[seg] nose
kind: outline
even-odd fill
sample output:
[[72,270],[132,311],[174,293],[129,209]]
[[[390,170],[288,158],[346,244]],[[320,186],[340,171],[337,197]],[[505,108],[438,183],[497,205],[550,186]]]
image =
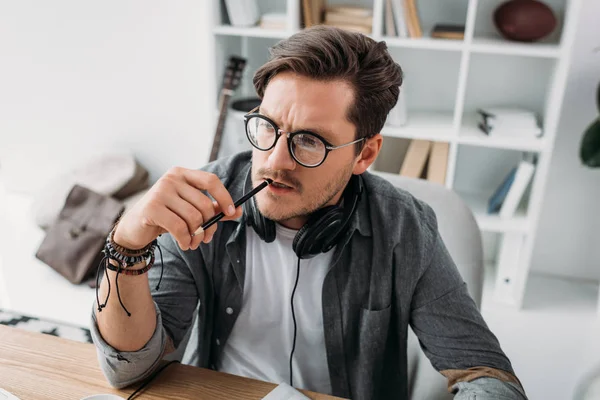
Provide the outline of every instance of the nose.
[[287,133],[280,130],[281,135],[277,139],[277,141],[268,158],[268,167],[273,170],[292,170],[296,168],[296,162],[292,157],[289,151],[288,146],[288,140]]

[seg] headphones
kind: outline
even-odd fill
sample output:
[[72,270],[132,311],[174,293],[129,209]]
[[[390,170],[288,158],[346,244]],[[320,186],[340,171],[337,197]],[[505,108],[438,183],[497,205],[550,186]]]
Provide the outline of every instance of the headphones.
[[[311,214],[307,221],[297,233],[293,241],[293,250],[300,259],[311,258],[321,253],[327,252],[335,246],[342,236],[355,210],[363,190],[362,176],[353,174],[343,193],[343,206],[333,205],[324,207]],[[260,212],[254,196],[244,204],[244,213],[247,217],[246,223],[253,228],[260,238],[268,243],[274,241],[276,236],[276,227],[275,222],[263,216]],[[246,190],[252,190],[251,169],[249,170],[246,182]]]

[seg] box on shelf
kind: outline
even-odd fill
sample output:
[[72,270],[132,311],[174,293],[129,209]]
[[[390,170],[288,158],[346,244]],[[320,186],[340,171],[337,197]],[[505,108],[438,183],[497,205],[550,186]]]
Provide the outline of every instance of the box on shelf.
[[538,137],[543,133],[538,124],[536,116],[534,112],[524,109],[519,108],[497,107],[489,107],[487,108],[481,108],[477,111],[481,118],[481,120],[478,126],[485,134],[496,136],[521,137]]

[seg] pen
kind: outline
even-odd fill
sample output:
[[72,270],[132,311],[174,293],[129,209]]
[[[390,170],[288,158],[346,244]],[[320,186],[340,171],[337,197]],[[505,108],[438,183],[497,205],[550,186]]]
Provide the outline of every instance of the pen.
[[[255,195],[260,191],[273,182],[274,181],[268,178],[258,186],[248,193],[243,196],[238,200],[234,204],[235,209],[236,208],[244,203],[249,199]],[[197,230],[190,235],[193,237],[199,234],[207,229],[215,223],[222,219],[225,215],[222,211],[220,213],[214,216],[210,219],[203,225]]]

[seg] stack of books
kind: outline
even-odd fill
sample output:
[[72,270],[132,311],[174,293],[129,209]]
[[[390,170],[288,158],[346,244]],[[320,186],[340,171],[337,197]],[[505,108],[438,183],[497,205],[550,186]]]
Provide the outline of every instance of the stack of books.
[[[424,36],[417,6],[417,0],[380,0],[385,2],[384,19],[384,34],[388,37],[413,38],[420,38]],[[460,40],[464,39],[464,34],[465,26],[457,24],[438,23],[433,28],[431,32],[431,37],[447,39],[456,39]]]
[[509,218],[514,216],[532,179],[535,170],[535,166],[534,162],[527,160],[523,160],[507,174],[500,185],[489,199],[488,204],[488,214],[498,214],[502,218]]
[[423,179],[443,185],[445,184],[448,161],[449,143],[445,142],[435,142],[426,140],[415,139],[411,140],[400,170],[399,175],[419,179]]
[[486,134],[492,136],[497,136],[516,138],[535,138],[541,136],[542,130],[538,124],[536,116],[534,112],[520,108],[497,107],[481,108],[477,111],[480,118],[478,125],[479,129]]
[[385,35],[391,37],[403,37],[418,38],[423,36],[423,34],[416,4],[416,0],[385,0]]
[[264,29],[283,30],[287,29],[287,15],[283,13],[266,13],[261,16],[260,27]]
[[371,34],[373,26],[373,10],[368,8],[346,5],[344,6],[334,6],[328,7],[325,11],[323,24],[337,27],[343,29],[360,32],[366,34]]

